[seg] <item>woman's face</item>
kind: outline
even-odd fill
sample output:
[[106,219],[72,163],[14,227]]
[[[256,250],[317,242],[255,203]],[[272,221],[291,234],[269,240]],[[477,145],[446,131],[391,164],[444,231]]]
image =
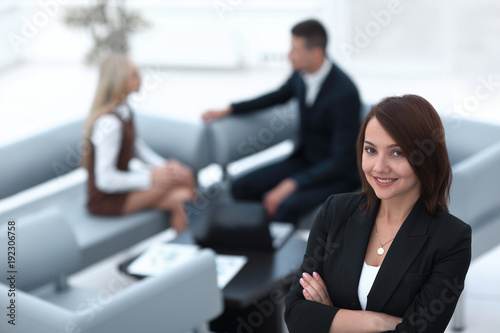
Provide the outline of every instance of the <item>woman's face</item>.
[[125,89],[127,94],[139,91],[141,83],[141,79],[137,68],[135,64],[130,61],[129,60],[128,70],[128,74],[126,82],[126,86]]
[[409,200],[416,201],[420,195],[420,182],[407,159],[398,145],[374,117],[368,122],[365,133],[365,138],[362,157],[362,168],[368,182],[373,189],[377,197],[382,200]]

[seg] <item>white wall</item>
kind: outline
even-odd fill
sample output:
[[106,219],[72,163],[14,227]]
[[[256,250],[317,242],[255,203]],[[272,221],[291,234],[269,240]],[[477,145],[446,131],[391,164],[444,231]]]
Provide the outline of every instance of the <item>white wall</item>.
[[18,7],[13,4],[12,1],[7,1],[3,2],[0,2],[0,36],[4,37],[0,39],[0,69],[5,68],[20,60],[20,55],[12,45],[10,41],[12,29],[19,22],[21,18],[21,13]]
[[[224,69],[286,66],[290,29],[296,22],[308,18],[319,18],[328,29],[330,39],[329,52],[342,67],[359,75],[386,75],[400,77],[409,75],[449,74],[455,72],[500,70],[500,2],[493,0],[439,0],[355,0],[188,0],[150,1],[130,0],[126,2],[129,9],[136,10],[152,23],[151,28],[132,35],[132,56],[138,63],[179,68],[220,68]],[[47,59],[53,61],[79,61],[92,42],[86,32],[68,29],[61,23],[61,15],[66,6],[90,4],[92,0],[67,1],[59,0],[3,0],[0,4],[0,34],[6,38],[0,38],[0,67],[18,59]],[[7,36],[20,35],[23,42],[14,47]]]

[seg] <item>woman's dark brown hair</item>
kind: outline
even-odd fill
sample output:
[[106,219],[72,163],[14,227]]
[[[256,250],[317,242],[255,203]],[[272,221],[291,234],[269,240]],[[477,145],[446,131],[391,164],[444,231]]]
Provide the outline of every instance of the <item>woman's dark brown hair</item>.
[[362,194],[366,196],[368,210],[374,207],[377,199],[374,191],[368,182],[362,168],[362,158],[363,154],[366,128],[368,123],[372,118],[376,118],[381,125],[400,147],[411,165],[421,184],[421,197],[426,210],[435,217],[439,204],[448,210],[449,191],[452,179],[452,172],[445,141],[444,129],[439,116],[434,108],[426,99],[416,95],[405,95],[396,97],[387,97],[371,108],[362,125],[357,142],[357,153],[358,167],[362,183]]

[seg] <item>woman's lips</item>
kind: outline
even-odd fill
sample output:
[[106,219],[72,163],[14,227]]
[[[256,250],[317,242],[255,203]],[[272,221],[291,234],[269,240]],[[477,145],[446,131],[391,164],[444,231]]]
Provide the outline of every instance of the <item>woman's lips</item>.
[[385,187],[391,186],[394,182],[398,180],[398,178],[387,178],[377,177],[373,177],[378,186]]

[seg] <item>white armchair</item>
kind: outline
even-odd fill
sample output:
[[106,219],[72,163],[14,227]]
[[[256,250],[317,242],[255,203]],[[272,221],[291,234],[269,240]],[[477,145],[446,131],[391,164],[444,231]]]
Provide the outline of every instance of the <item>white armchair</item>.
[[[108,290],[92,291],[68,285],[65,278],[66,274],[79,265],[80,251],[68,223],[57,208],[50,207],[34,214],[19,218],[16,222],[16,278],[15,297],[8,297],[8,290],[12,287],[5,278],[0,285],[1,304],[9,304],[11,298],[15,300],[15,326],[11,326],[5,318],[0,323],[0,331],[51,333],[73,332],[90,333],[137,332],[184,332],[199,327],[222,312],[223,306],[221,290],[217,287],[215,259],[214,254],[211,250],[204,250],[197,256],[185,262],[176,269],[156,277],[146,278],[114,294],[111,285]],[[7,267],[7,232],[2,232],[0,237],[0,267]],[[0,230],[8,230],[4,222]]]

